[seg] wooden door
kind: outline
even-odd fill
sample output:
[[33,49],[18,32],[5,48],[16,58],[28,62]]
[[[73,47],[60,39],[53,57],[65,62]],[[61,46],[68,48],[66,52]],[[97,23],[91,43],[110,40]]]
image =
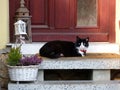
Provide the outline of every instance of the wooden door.
[[[75,41],[75,37],[77,36],[84,37],[89,37],[90,39],[90,41],[97,42],[115,42],[115,5],[116,1],[114,0],[91,0],[96,2],[96,23],[90,26],[78,24],[79,22],[84,22],[84,19],[84,18],[81,18],[82,21],[79,20],[78,15],[79,14],[84,14],[80,12],[78,10],[78,8],[84,9],[81,7],[79,7],[79,3],[82,7],[82,3],[80,2],[87,1],[85,2],[90,1],[87,3],[91,3],[91,1],[89,0],[47,0],[24,0],[26,1],[26,5],[30,11],[30,13],[32,16],[32,38],[33,42],[47,41],[56,40],[64,40]],[[13,40],[13,30],[14,30],[13,26],[14,20],[13,18],[15,14],[16,9],[19,7],[19,1],[17,0],[9,0],[10,5],[10,32],[11,40]],[[85,14],[90,16],[89,13],[87,12],[88,14]],[[92,15],[91,18],[88,18],[92,20]],[[91,4],[87,4],[89,5],[85,7],[87,7]],[[86,15],[85,19],[87,20],[86,17],[87,17]]]

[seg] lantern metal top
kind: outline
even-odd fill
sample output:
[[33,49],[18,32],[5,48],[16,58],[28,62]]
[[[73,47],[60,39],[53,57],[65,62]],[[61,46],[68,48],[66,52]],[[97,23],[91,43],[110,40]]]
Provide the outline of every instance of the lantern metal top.
[[20,20],[19,20],[13,24],[16,24],[14,25],[19,24],[26,24],[24,21]]
[[20,0],[20,8],[18,8],[16,12],[16,16],[29,16],[29,11],[25,6],[25,1],[24,0]]

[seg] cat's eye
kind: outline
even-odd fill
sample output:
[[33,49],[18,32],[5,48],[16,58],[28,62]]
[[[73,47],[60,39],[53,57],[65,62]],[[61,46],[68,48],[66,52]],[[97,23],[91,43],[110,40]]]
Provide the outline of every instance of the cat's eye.
[[78,45],[81,45],[81,43],[78,43]]
[[88,47],[88,43],[83,43],[84,46]]
[[83,43],[84,47],[86,44],[87,43]]

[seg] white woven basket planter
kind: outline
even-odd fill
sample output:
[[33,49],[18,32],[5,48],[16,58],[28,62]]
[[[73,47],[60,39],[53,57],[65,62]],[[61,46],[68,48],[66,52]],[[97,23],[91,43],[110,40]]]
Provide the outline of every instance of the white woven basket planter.
[[38,69],[38,65],[31,65],[29,66],[8,66],[8,70],[11,82],[12,81],[35,81],[37,79]]

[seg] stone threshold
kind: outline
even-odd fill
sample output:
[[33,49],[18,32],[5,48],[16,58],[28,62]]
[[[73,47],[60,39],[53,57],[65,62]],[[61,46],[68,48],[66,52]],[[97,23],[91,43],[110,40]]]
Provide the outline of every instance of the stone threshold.
[[104,80],[100,81],[86,80],[47,80],[49,81],[46,80],[44,81],[34,81],[28,82],[30,81],[24,82],[26,81],[21,82],[23,81],[19,82],[14,82],[16,81],[12,82],[9,82],[9,84],[14,84],[12,85],[17,84],[15,85],[29,84],[30,85],[34,84],[38,85],[36,84],[52,84],[50,85],[55,84],[57,85],[62,84],[120,84],[120,81],[118,80],[110,80],[112,81]]
[[[90,42],[89,49],[88,47],[87,53],[114,53],[119,54],[119,44],[114,43],[102,42]],[[21,48],[21,52],[24,54],[35,54],[39,52],[39,49],[47,42],[32,42],[34,43],[24,44],[23,44]],[[10,43],[8,44],[6,45],[8,46],[12,46],[14,45]]]
[[116,81],[46,81],[42,82],[28,83],[24,84],[20,83],[19,84],[13,83],[9,83],[8,88],[8,90],[120,90],[120,82]]

